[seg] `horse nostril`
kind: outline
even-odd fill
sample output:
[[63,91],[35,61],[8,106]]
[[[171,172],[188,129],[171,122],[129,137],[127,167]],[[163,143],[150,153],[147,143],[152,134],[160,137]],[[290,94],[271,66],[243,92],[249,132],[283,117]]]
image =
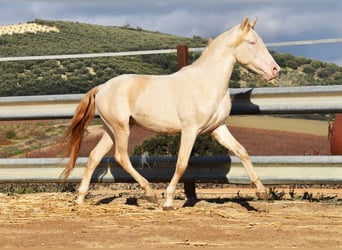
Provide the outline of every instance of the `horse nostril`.
[[274,66],[273,69],[273,74],[276,75],[279,73],[280,69],[278,67]]

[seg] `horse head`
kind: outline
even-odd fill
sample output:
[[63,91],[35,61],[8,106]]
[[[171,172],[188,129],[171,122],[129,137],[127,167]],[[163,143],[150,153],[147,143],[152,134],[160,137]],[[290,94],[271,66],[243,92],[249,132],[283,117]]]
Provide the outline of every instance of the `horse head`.
[[277,77],[280,70],[279,65],[275,61],[267,49],[264,43],[258,34],[255,32],[254,27],[256,23],[256,18],[250,23],[247,16],[241,24],[236,27],[237,33],[237,38],[234,44],[235,48],[235,57],[238,62],[244,66],[258,74],[262,75],[266,80],[271,80]]

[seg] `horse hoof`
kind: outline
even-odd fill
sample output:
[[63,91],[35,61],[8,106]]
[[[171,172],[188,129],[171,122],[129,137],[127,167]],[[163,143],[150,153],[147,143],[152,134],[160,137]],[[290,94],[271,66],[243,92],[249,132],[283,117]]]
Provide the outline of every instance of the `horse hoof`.
[[75,206],[81,206],[83,203],[83,201],[75,200],[71,203]]
[[256,190],[256,195],[258,199],[263,200],[268,200],[269,198],[269,196],[267,192],[265,191],[259,191],[261,192],[257,191]]
[[80,195],[76,196],[74,201],[73,202],[74,205],[79,206],[83,205],[84,201],[84,196],[83,195]]
[[158,200],[156,195],[152,195],[154,196],[145,196],[145,198],[148,202],[152,203],[156,203],[154,204],[158,203]]
[[163,207],[163,211],[171,211],[175,210],[173,206],[165,206],[167,207]]

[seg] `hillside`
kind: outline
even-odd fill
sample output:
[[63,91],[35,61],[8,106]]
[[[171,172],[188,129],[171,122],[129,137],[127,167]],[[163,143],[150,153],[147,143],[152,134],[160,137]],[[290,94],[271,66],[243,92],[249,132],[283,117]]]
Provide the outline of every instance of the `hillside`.
[[[200,37],[187,38],[154,32],[146,31],[139,27],[133,28],[128,26],[120,27],[93,25],[73,22],[36,20],[25,25],[13,25],[9,27],[0,26],[0,53],[0,57],[65,54],[92,53],[174,48],[180,44],[185,44],[191,47],[203,47],[208,42]],[[126,73],[159,74],[168,74],[177,70],[176,54],[165,54],[161,55],[154,55],[108,58],[75,59],[13,62],[0,62],[0,96],[51,94],[82,93],[99,84],[115,76]],[[237,65],[234,70],[231,80],[230,87],[290,86],[309,85],[330,85],[342,83],[342,67],[335,65],[300,57],[295,57],[289,54],[281,54],[273,53],[276,60],[282,68],[282,72],[279,78],[269,83]],[[196,60],[200,53],[191,53],[190,61]],[[9,31],[1,32],[5,28]]]

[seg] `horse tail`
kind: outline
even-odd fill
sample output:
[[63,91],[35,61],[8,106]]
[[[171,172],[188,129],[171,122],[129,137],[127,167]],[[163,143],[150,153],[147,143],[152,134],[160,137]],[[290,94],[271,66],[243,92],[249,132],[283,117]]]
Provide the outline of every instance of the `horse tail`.
[[90,123],[93,119],[95,114],[96,107],[95,106],[95,97],[100,87],[101,86],[96,86],[85,94],[81,100],[77,108],[69,126],[66,130],[62,138],[62,142],[66,143],[64,154],[64,158],[69,156],[69,159],[64,170],[61,174],[61,177],[67,178],[70,174],[74,167],[79,152],[85,129]]

